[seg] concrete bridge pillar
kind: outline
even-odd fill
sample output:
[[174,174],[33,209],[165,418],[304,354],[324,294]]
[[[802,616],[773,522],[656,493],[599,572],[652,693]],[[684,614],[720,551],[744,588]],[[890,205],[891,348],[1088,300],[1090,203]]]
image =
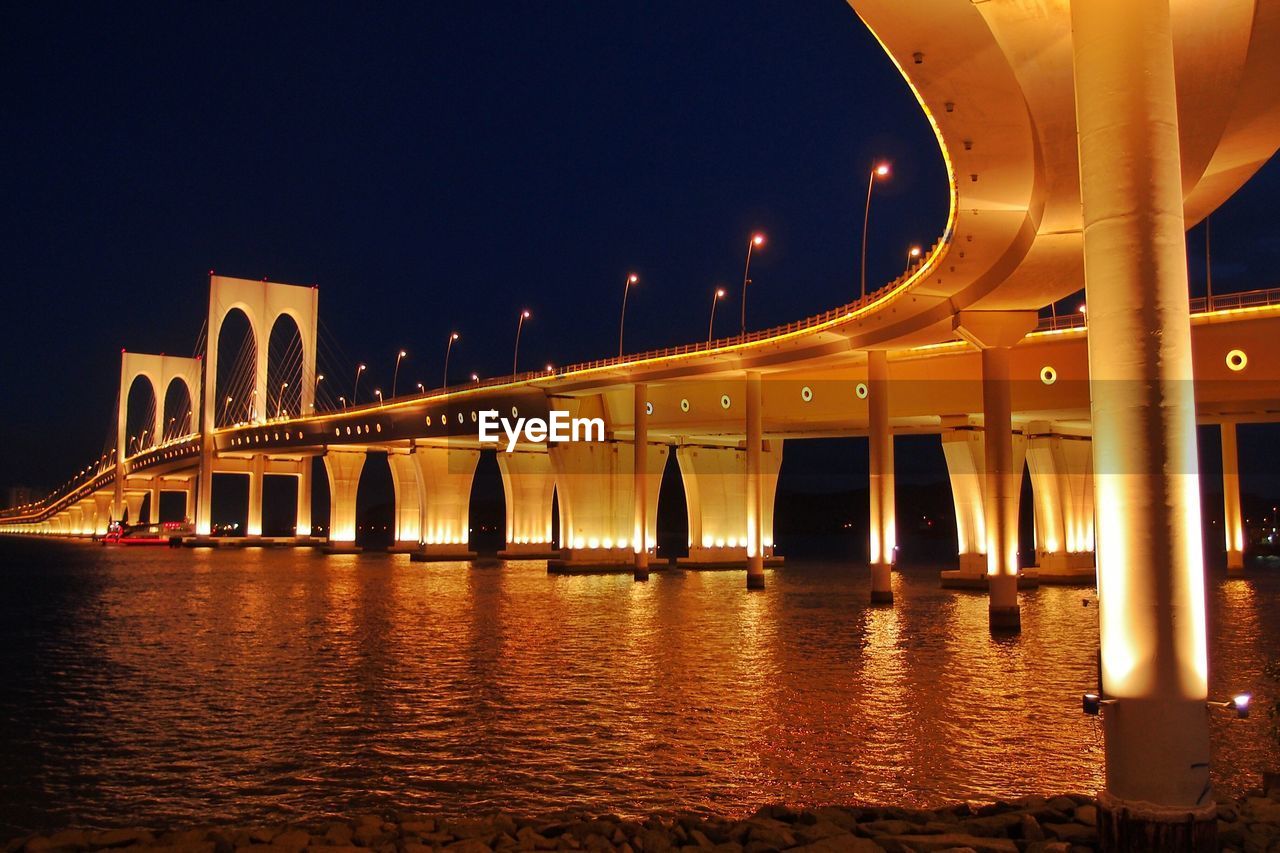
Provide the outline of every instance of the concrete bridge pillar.
[[747,589],[763,589],[765,584],[763,538],[763,476],[762,472],[763,432],[761,394],[761,377],[759,372],[750,371],[746,373],[745,392],[746,517],[747,551],[748,568],[747,575]]
[[647,581],[649,577],[648,514],[649,507],[648,496],[649,477],[648,472],[648,431],[647,384],[637,383],[634,387],[634,411],[633,464],[632,487],[634,496],[633,511],[632,545],[634,556],[634,581]]
[[95,506],[95,519],[94,534],[101,537],[107,533],[112,517],[112,510],[114,501],[112,493],[99,493],[92,495]]
[[79,505],[75,505],[68,508],[67,512],[68,516],[68,534],[78,536],[82,534],[83,512]]
[[262,511],[266,458],[264,454],[255,454],[250,461],[247,522],[246,527],[246,536],[253,538],[262,537]]
[[356,500],[360,476],[366,457],[365,450],[341,450],[332,447],[323,456],[330,487],[330,519],[327,551],[355,551],[356,525]]
[[[957,530],[959,565],[954,575],[955,579],[984,579],[986,568],[986,533],[984,499],[985,448],[982,431],[972,427],[950,429],[942,433],[941,440],[952,490]],[[944,580],[951,573],[943,572]]]
[[312,490],[313,466],[311,457],[304,457],[298,464],[295,525],[295,537],[299,539],[310,539],[312,531]]
[[1222,422],[1221,427],[1221,444],[1223,479],[1225,545],[1227,556],[1227,574],[1238,574],[1243,572],[1244,531],[1240,495],[1236,426],[1235,422]]
[[412,551],[417,549],[421,540],[420,531],[422,507],[421,492],[416,460],[410,449],[395,448],[387,454],[394,492],[394,510],[393,514],[394,528],[392,549],[398,551]]
[[955,319],[955,329],[963,337],[981,349],[984,459],[984,510],[986,526],[987,570],[990,628],[996,631],[1020,631],[1020,619],[1017,595],[1018,571],[1018,508],[1022,474],[1022,457],[1015,459],[1012,418],[1012,393],[1010,368],[1011,348],[1036,326],[1038,317],[1035,311],[962,311]]
[[[549,567],[567,569],[612,566],[634,568],[635,492],[635,448],[631,442],[610,441],[596,442],[579,441],[553,445],[549,449],[558,494],[561,517],[562,543],[560,559]],[[648,445],[646,454],[646,513],[645,548],[653,547],[656,542],[656,508],[661,477],[669,451],[665,445]]]
[[[684,564],[692,567],[736,565],[745,567],[747,563],[746,482],[746,448],[684,445],[676,449],[687,505],[689,534],[689,555]],[[774,547],[773,513],[778,475],[782,458],[783,442],[775,439],[763,443],[761,454],[761,538],[764,560],[772,560]]]
[[160,512],[161,496],[162,492],[160,479],[158,478],[152,480],[148,510],[148,524],[160,524],[161,520]]
[[195,508],[193,498],[193,490],[189,481],[188,484],[182,491],[184,498],[184,504],[183,521],[188,524],[192,524],[194,520],[194,514]]
[[124,500],[128,515],[128,524],[133,525],[142,523],[141,514],[142,506],[147,493],[145,492],[134,491],[125,493]]
[[549,452],[527,452],[518,450],[512,453],[498,452],[496,457],[503,482],[506,512],[505,548],[500,555],[508,558],[529,557],[553,557],[552,508],[555,490],[555,480]]
[[869,351],[868,356],[868,385],[869,501],[870,513],[868,558],[871,578],[871,603],[876,604],[892,604],[891,569],[896,560],[896,520],[893,437],[889,421],[889,386],[887,353],[883,351]]
[[1091,403],[1095,464],[1102,689],[1111,703],[1102,709],[1107,783],[1100,797],[1099,837],[1105,849],[1216,850],[1215,807],[1210,790],[1205,596],[1178,111],[1169,0],[1072,0],[1070,7],[1081,186]]
[[992,630],[1020,631],[1020,615],[1017,594],[1018,559],[1018,507],[1022,468],[1014,469],[1012,439],[1012,413],[1009,362],[1011,349],[1005,345],[982,349],[987,541],[988,551],[989,619]]
[[93,536],[96,528],[96,520],[97,508],[93,498],[87,498],[79,504],[81,511],[81,516],[80,535],[86,537]]
[[1091,580],[1095,577],[1093,549],[1094,545],[1093,482],[1091,440],[1087,437],[1056,434],[1049,423],[1035,422],[1027,426],[1026,457],[1032,484],[1036,538],[1037,563],[1041,582],[1050,581]]
[[480,450],[445,446],[417,446],[410,457],[415,465],[419,494],[420,515],[418,520],[420,548],[415,554],[414,559],[467,559],[475,556],[469,545],[469,514],[472,485],[480,454]]

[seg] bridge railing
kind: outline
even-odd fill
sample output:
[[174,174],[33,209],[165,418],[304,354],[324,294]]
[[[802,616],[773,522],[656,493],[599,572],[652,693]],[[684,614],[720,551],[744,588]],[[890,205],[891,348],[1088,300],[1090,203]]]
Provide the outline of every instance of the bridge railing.
[[[1223,294],[1216,294],[1211,297],[1194,297],[1189,300],[1190,313],[1194,315],[1229,310],[1280,305],[1280,288],[1257,290]],[[1075,312],[1041,317],[1037,326],[1037,331],[1046,331],[1086,327],[1086,312]]]

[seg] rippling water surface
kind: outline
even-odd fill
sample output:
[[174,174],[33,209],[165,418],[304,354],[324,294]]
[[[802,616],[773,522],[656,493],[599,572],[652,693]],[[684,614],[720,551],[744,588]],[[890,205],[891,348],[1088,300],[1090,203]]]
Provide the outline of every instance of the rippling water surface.
[[[415,564],[392,554],[327,557],[305,550],[108,549],[86,544],[0,540],[0,823],[10,832],[67,825],[176,824],[310,818],[385,806],[449,812],[497,807],[533,814],[571,807],[628,814],[678,808],[741,814],[766,801],[931,803],[1023,793],[1099,789],[1103,777],[1099,722],[1080,713],[1078,696],[1095,684],[1096,610],[1092,590],[1048,588],[1024,594],[1021,636],[994,641],[987,630],[986,597],[940,590],[935,569],[906,569],[895,574],[895,608],[870,609],[866,570],[841,564],[794,564],[770,573],[766,592],[747,594],[742,572],[659,572],[645,585],[624,576],[558,577],[536,561],[484,568],[461,563]],[[1263,661],[1280,650],[1274,615],[1280,572],[1256,570],[1246,580],[1210,581],[1212,691],[1221,695],[1260,685]],[[1215,780],[1220,795],[1236,795],[1277,752],[1265,738],[1265,713],[1244,721],[1214,719]]]

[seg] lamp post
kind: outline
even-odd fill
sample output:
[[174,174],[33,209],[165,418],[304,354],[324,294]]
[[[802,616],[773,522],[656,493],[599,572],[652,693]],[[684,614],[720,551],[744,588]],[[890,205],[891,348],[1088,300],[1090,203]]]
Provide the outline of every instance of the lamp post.
[[223,425],[226,425],[229,408],[233,401],[233,396],[227,396],[225,400],[222,418]]
[[425,388],[423,383],[417,383],[417,387],[420,393],[420,396],[425,396]]
[[451,351],[454,342],[458,340],[460,336],[457,332],[452,332],[449,336],[446,348],[446,354],[444,362],[444,368],[442,389],[447,390],[448,384],[448,368]]
[[283,417],[283,395],[288,386],[288,382],[282,382],[278,396],[277,418]]
[[624,298],[622,302],[619,333],[619,343],[618,354],[620,358],[623,353],[623,342],[627,301],[630,287],[638,282],[638,276],[634,273],[628,275],[625,280],[624,287]]
[[358,401],[358,386],[361,374],[366,370],[366,364],[360,363],[357,368],[353,389],[352,406],[356,405]]
[[914,263],[921,255],[921,247],[912,245],[907,252],[907,269],[909,270]]
[[345,396],[339,396],[339,400],[343,411],[345,411],[347,407],[347,402]]
[[477,373],[472,373],[471,376],[471,380],[477,383],[481,380],[480,379]]
[[[325,379],[324,374],[317,374],[315,385],[313,389],[313,399],[318,397],[320,383]],[[311,409],[315,411],[315,404],[314,401],[311,405]]]
[[402,360],[407,354],[405,350],[401,349],[398,354],[393,375],[393,380],[392,397],[395,399],[398,376],[398,371]]
[[512,372],[513,378],[517,371],[518,361],[518,353],[519,345],[523,324],[525,320],[531,318],[531,313],[527,310],[523,310],[520,314],[518,324],[513,355],[513,365]]
[[383,405],[384,402],[382,393],[380,389],[375,389],[375,394],[378,400],[379,406]]
[[749,275],[749,271],[752,254],[754,248],[762,246],[764,242],[764,235],[757,233],[749,240],[747,252],[742,291],[741,321],[740,330],[740,334],[745,335],[745,311],[747,288],[750,282]]
[[167,440],[176,434],[173,428],[176,422],[176,416],[170,418],[166,426],[165,435],[165,439]]
[[870,205],[873,188],[877,178],[885,178],[889,175],[890,169],[888,163],[881,162],[872,166],[869,175],[866,203],[864,210],[864,225],[862,235],[860,289],[862,299],[866,294],[866,255]]
[[715,315],[718,301],[725,296],[726,291],[722,288],[717,288],[713,294],[713,302],[711,308],[707,341],[709,345],[712,340]]

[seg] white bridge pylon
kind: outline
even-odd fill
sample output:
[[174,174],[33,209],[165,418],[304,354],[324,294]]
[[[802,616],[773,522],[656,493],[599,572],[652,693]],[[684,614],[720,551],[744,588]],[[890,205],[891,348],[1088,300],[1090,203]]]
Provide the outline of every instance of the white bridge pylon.
[[222,327],[231,311],[240,310],[248,320],[255,346],[254,395],[257,401],[255,421],[266,422],[267,407],[268,350],[271,332],[277,320],[287,314],[294,322],[299,332],[302,348],[301,389],[301,415],[310,414],[314,406],[318,325],[318,287],[224,277],[210,274],[206,349],[204,361],[204,386],[207,390],[202,402],[202,449],[196,513],[196,533],[202,536],[210,535],[212,524],[211,494],[214,450],[213,432],[216,426],[218,351]]
[[127,432],[129,392],[135,380],[142,376],[149,382],[155,403],[152,423],[147,427],[154,443],[161,443],[165,435],[163,428],[164,406],[168,390],[174,381],[181,381],[186,388],[191,405],[192,417],[185,420],[186,427],[185,436],[196,433],[195,412],[200,411],[202,400],[201,371],[202,359],[158,354],[135,353],[122,349],[119,392],[117,406],[116,459],[118,473],[115,480],[112,516],[120,519],[124,506],[124,490],[129,452]]

